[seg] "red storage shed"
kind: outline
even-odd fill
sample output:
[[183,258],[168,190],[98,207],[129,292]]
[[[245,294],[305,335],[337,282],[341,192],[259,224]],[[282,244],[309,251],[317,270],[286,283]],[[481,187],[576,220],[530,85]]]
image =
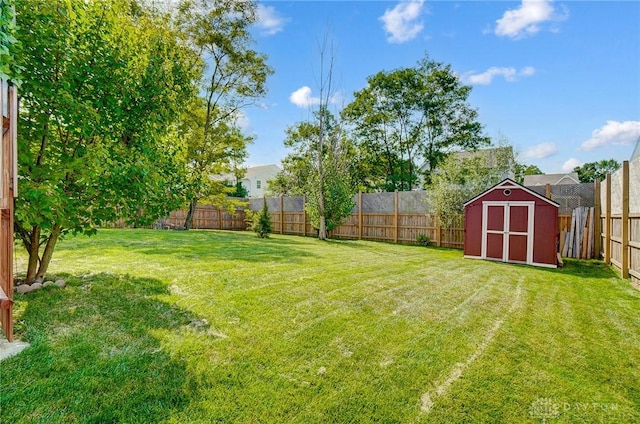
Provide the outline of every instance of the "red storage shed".
[[464,254],[465,258],[485,259],[557,268],[558,218],[558,205],[559,204],[507,178],[498,184],[473,198],[464,204],[465,218],[465,231]]

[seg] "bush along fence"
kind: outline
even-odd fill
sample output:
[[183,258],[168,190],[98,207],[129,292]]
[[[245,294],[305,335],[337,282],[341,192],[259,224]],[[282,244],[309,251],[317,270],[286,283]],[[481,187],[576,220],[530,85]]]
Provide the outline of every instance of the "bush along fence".
[[[331,238],[357,239],[409,244],[425,244],[427,238],[430,245],[458,248],[462,248],[464,243],[464,215],[450,217],[448,226],[443,226],[437,216],[428,209],[428,191],[407,191],[409,192],[360,193],[353,197],[354,207],[351,213],[342,224],[331,232]],[[305,212],[304,205],[306,200],[302,195],[292,197],[270,197],[265,199],[269,209],[273,233],[308,236],[316,236],[316,231],[312,226]],[[576,185],[528,187],[533,190],[552,199],[560,204],[560,213],[558,223],[558,234],[564,229],[570,231],[572,220],[572,213],[576,207],[594,207],[595,191],[593,184],[580,184]],[[233,215],[209,205],[200,205],[196,210],[192,228],[201,229],[245,230],[247,226],[244,211],[240,207]],[[178,229],[183,227],[187,211],[173,211],[170,216],[155,223],[154,228],[165,229]],[[247,199],[248,204],[247,208],[253,211],[257,211],[262,208],[264,200],[260,198]],[[594,251],[598,253],[599,247],[595,246]]]
[[605,262],[614,266],[619,269],[622,277],[627,278],[631,277],[636,284],[640,283],[640,158],[632,162],[624,161],[620,170],[608,176],[603,183],[604,187],[597,185],[600,199],[601,232],[599,232],[601,240],[602,254]]

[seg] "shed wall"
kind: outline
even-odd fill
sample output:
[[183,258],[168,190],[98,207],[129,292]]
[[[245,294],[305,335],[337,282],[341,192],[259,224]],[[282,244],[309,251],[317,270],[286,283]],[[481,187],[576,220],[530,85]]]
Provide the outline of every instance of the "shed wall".
[[471,256],[481,256],[482,242],[482,207],[481,203],[475,203],[468,206],[465,210],[465,235],[464,254]]
[[[505,195],[504,188],[496,187],[477,198],[473,202],[466,205],[465,210],[465,238],[464,253],[468,256],[480,257],[482,248],[482,203],[487,201],[496,202],[534,202],[533,256],[533,262],[542,264],[557,265],[557,253],[558,232],[557,228],[558,208],[544,200],[522,189],[515,187],[509,187],[511,194]],[[515,227],[519,228],[525,226],[526,222],[518,222]],[[515,219],[521,219],[514,215]]]
[[557,264],[557,252],[558,234],[557,230],[558,212],[558,208],[540,201],[540,204],[536,203],[535,207],[534,226],[534,243],[533,258],[534,262],[553,265]]

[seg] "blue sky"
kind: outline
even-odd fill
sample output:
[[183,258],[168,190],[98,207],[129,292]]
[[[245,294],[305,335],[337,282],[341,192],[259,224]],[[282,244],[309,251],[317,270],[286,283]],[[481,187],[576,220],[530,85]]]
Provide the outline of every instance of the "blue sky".
[[366,78],[380,71],[413,66],[427,53],[431,59],[449,64],[465,83],[474,86],[468,102],[477,109],[486,134],[495,139],[504,136],[515,148],[521,161],[539,166],[545,173],[565,172],[582,163],[611,158],[621,161],[629,158],[640,133],[640,1],[568,1],[524,0],[513,1],[264,1],[259,4],[260,23],[254,26],[255,49],[268,55],[268,62],[275,72],[268,82],[269,93],[258,106],[245,109],[242,126],[257,138],[249,148],[248,166],[278,163],[289,153],[283,144],[286,127],[310,117],[319,88],[319,45],[326,33],[334,47],[335,108],[348,104],[353,98],[353,93],[366,85]]

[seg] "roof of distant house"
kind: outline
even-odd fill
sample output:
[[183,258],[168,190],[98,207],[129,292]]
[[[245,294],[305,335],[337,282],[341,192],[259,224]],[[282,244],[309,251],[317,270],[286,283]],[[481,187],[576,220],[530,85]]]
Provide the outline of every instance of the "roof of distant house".
[[[502,154],[512,158],[514,157],[512,146],[500,146],[491,148],[466,151],[462,151],[452,152],[453,155],[460,161],[467,159],[473,159],[477,157],[485,157],[486,165],[490,167],[495,167],[499,162],[497,158]],[[420,168],[421,171],[428,169],[428,162],[425,162]]]
[[[274,164],[266,165],[251,167],[247,167],[245,174],[241,179],[241,180],[254,178],[264,172],[270,173],[277,173],[281,171],[280,167]],[[213,176],[211,176],[211,179],[219,181],[234,181],[237,179],[233,173],[224,174]]]
[[579,184],[579,179],[578,175],[575,171],[570,173],[560,174],[551,174],[529,175],[524,175],[524,186],[543,186],[547,184],[553,185],[572,184]]
[[636,159],[640,159],[640,137],[638,137],[634,150],[631,156],[630,161],[631,162],[635,161]]
[[276,173],[281,171],[280,167],[274,164],[266,165],[251,167],[247,168],[244,178],[246,179],[250,179],[264,172],[274,172]]

